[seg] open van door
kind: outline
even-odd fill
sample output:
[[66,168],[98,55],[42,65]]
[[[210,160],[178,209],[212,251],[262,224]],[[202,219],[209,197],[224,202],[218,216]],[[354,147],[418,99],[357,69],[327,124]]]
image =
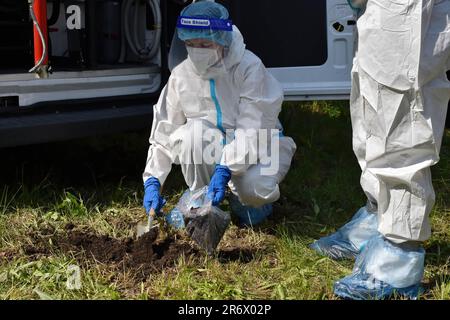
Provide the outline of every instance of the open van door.
[[350,79],[354,49],[356,25],[356,16],[346,0],[244,0],[224,0],[219,2],[225,5],[229,10],[234,22],[243,33],[247,48],[259,56],[272,73],[282,84],[287,100],[328,100],[349,99],[351,84]]

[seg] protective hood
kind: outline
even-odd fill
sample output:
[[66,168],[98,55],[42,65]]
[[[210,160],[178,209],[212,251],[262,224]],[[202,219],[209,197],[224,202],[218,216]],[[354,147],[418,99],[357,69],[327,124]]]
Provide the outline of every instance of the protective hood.
[[226,49],[227,51],[224,60],[225,65],[228,70],[232,68],[234,66],[240,63],[244,55],[246,48],[246,46],[244,42],[243,36],[240,31],[236,26],[233,26],[233,40],[231,44],[230,48]]

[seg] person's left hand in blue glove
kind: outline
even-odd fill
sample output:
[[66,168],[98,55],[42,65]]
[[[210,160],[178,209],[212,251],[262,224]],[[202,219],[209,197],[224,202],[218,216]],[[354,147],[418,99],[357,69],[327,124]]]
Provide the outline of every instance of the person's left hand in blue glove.
[[218,206],[223,201],[225,197],[226,189],[228,183],[231,179],[232,174],[228,167],[221,165],[216,165],[215,171],[211,179],[208,189],[207,197],[212,200],[212,206]]

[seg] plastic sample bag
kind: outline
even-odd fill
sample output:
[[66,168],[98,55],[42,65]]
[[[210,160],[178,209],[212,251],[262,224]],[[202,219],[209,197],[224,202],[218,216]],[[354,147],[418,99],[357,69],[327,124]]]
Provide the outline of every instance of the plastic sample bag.
[[166,218],[167,222],[178,229],[185,228],[191,239],[209,254],[213,254],[231,221],[230,214],[211,204],[211,200],[206,197],[207,191],[207,187],[194,191],[187,190],[181,198],[177,206]]

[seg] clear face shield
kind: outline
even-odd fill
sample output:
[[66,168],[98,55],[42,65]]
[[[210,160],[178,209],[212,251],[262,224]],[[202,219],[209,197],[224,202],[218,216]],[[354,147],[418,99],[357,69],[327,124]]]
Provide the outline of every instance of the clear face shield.
[[177,23],[177,30],[179,38],[185,43],[188,55],[188,59],[192,64],[196,71],[201,75],[218,73],[226,71],[224,60],[228,47],[231,46],[233,26],[232,21],[227,19],[215,19],[199,17],[179,16]]

